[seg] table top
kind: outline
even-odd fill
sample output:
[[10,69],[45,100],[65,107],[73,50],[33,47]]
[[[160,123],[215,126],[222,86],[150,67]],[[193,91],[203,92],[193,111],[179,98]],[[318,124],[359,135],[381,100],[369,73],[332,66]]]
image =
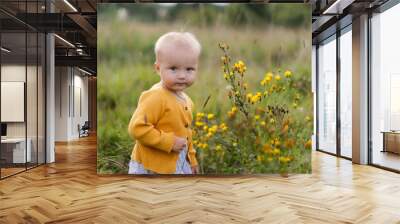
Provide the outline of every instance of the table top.
[[[17,143],[24,142],[25,140],[25,138],[4,138],[6,139],[1,139],[1,143]],[[30,141],[30,138],[27,138],[27,141]]]
[[397,131],[391,131],[393,130],[389,131],[381,131],[381,133],[395,134],[400,134],[400,131],[396,130]]

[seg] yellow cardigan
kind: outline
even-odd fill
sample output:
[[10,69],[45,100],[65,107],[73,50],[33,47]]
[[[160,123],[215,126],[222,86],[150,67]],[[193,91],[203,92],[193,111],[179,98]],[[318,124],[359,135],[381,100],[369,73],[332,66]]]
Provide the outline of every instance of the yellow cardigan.
[[144,168],[162,174],[171,174],[175,173],[179,153],[172,151],[175,139],[175,136],[187,138],[188,142],[188,156],[191,166],[197,166],[196,153],[192,143],[192,134],[191,129],[193,101],[185,94],[187,105],[178,101],[177,97],[171,92],[160,85],[156,84],[150,89],[142,93],[139,99],[138,105],[130,121],[128,129],[130,136],[136,140],[131,156],[131,159],[143,164]]

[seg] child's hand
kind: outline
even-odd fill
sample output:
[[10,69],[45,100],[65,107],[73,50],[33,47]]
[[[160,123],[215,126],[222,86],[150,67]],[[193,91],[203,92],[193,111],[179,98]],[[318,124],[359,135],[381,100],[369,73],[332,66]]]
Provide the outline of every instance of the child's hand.
[[199,173],[199,169],[198,166],[193,166],[191,167],[192,171],[192,174],[198,174]]
[[185,147],[186,147],[187,143],[187,140],[184,138],[179,137],[175,137],[175,142],[173,146],[172,151],[179,152]]

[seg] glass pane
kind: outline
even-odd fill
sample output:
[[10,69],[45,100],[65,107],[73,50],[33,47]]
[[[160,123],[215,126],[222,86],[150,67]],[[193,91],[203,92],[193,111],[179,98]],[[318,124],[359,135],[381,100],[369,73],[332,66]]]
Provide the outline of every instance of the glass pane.
[[38,42],[38,37],[36,32],[28,32],[27,35],[28,40],[27,43],[28,52],[27,59],[27,93],[26,97],[27,105],[27,134],[28,150],[30,147],[30,159],[27,164],[28,168],[32,167],[37,165],[37,160],[38,156],[37,149],[37,134],[38,130],[37,117],[37,100],[38,96],[37,80],[38,67],[37,69],[38,57],[38,48],[37,50]]
[[45,163],[45,56],[46,58],[45,49],[45,34],[40,33],[38,37],[39,38],[38,53],[39,62],[38,65],[38,80],[37,78],[38,84],[38,163],[41,164]]
[[380,14],[374,15],[371,20],[372,30],[372,78],[371,82],[372,94],[371,104],[372,136],[372,163],[393,169],[400,170],[400,115],[399,106],[400,84],[400,64],[398,58],[398,52],[400,52],[400,33],[393,27],[398,27],[398,21],[400,21],[400,5],[397,5]]
[[341,35],[340,40],[340,98],[340,110],[341,132],[341,155],[347,157],[352,158],[352,34],[351,30]]
[[327,42],[320,45],[318,49],[318,116],[319,114],[318,123],[318,146],[320,150],[326,151],[332,153],[336,153],[336,44],[335,37],[331,37],[332,40]]
[[1,50],[1,108],[2,140],[1,141],[1,154],[2,178],[21,171],[25,170],[26,161],[30,161],[31,150],[26,151],[26,134],[25,111],[26,72],[26,32],[14,33],[2,33],[1,35],[1,41],[2,49],[8,49],[6,50]]

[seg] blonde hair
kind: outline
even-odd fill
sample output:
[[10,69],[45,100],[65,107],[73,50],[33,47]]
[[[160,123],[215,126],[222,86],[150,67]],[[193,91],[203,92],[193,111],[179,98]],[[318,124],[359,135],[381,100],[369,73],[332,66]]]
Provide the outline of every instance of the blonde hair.
[[199,56],[201,51],[201,46],[199,42],[196,37],[192,33],[188,32],[169,32],[164,34],[156,41],[154,51],[157,59],[159,53],[165,44],[170,43],[178,44],[182,44],[188,46],[190,46]]

